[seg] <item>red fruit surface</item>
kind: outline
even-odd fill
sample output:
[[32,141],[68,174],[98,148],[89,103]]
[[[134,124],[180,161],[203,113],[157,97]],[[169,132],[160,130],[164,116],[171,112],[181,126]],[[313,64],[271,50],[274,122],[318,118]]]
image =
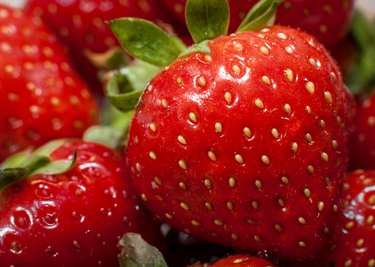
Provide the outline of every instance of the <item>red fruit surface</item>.
[[375,102],[375,93],[362,101],[358,108],[355,118],[353,127],[354,129],[350,144],[350,168],[354,170],[355,168],[374,169],[375,167]]
[[[71,159],[74,149],[77,153],[77,160],[75,166],[65,174],[55,175],[35,175],[8,187],[2,191],[0,205],[0,266],[117,266],[117,256],[118,250],[116,246],[119,238],[128,231],[138,231],[142,233],[137,221],[141,213],[132,188],[129,183],[127,172],[124,168],[123,159],[111,150],[98,144],[80,141],[71,141],[56,149],[51,155],[51,160]],[[146,229],[152,228],[150,221]]]
[[240,267],[238,266],[245,267],[274,267],[275,265],[263,259],[258,258],[249,256],[247,255],[233,255],[235,256],[230,256],[226,258],[220,260],[211,265],[213,267]]
[[334,263],[336,267],[353,266],[351,267],[375,266],[375,170],[360,170],[349,173],[345,180],[342,197],[343,203],[340,213],[338,232],[333,241],[334,248],[328,258],[330,262]]
[[325,249],[335,226],[339,193],[348,158],[347,147],[348,132],[347,128],[353,114],[353,98],[343,84],[338,67],[326,51],[312,36],[284,26],[275,26],[256,32],[246,32],[220,37],[209,42],[210,55],[196,52],[177,60],[154,78],[146,89],[136,110],[131,126],[127,151],[127,159],[136,188],[147,206],[160,220],[166,221],[179,230],[212,242],[247,250],[262,251],[289,259],[307,259],[318,255],[320,251]]
[[172,27],[164,22],[165,16],[158,8],[157,0],[74,0],[68,1],[52,0],[30,0],[26,8],[28,11],[41,18],[52,30],[63,44],[68,47],[71,57],[81,75],[94,87],[98,90],[102,91],[100,82],[96,78],[98,75],[98,69],[90,63],[88,59],[92,54],[103,53],[119,45],[116,38],[106,23],[108,20],[123,17],[136,17],[151,20],[168,28]]
[[[279,7],[276,17],[276,23],[302,29],[313,35],[328,48],[333,48],[346,36],[351,18],[354,0],[317,0],[313,1],[309,0],[285,0]],[[231,12],[231,17],[229,31],[231,33],[235,31],[247,13],[259,0],[247,0],[243,1],[233,0],[228,0]],[[171,12],[181,22],[185,22],[184,9],[187,0],[161,0]]]
[[0,5],[0,23],[1,27],[0,36],[0,87],[0,104],[1,108],[0,117],[0,162],[8,156],[31,145],[38,146],[51,139],[66,137],[80,137],[86,128],[98,122],[98,112],[96,104],[85,84],[72,69],[63,48],[56,42],[56,38],[44,27],[39,19],[30,17],[18,10]]

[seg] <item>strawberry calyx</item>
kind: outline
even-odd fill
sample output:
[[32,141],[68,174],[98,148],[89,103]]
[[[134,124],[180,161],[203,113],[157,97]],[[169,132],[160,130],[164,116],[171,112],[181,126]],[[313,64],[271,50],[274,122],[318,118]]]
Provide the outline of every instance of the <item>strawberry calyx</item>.
[[162,254],[156,247],[152,246],[142,239],[141,235],[134,233],[127,233],[121,238],[119,242],[119,246],[121,250],[119,257],[119,266],[122,267],[167,267],[167,263],[166,263]]
[[[109,21],[109,25],[112,30],[127,53],[140,60],[160,68],[155,68],[153,74],[148,77],[142,77],[146,81],[150,81],[154,74],[170,64],[179,57],[183,57],[196,52],[210,53],[210,49],[208,45],[208,41],[222,35],[227,35],[229,23],[229,6],[227,0],[187,0],[185,9],[186,21],[189,31],[195,43],[191,46],[187,48],[181,40],[176,36],[166,32],[161,28],[147,20],[129,17],[116,19]],[[122,111],[127,112],[134,109],[145,87],[134,86],[131,81],[115,74],[108,82],[106,88],[106,93],[111,103],[117,108]],[[274,15],[278,6],[283,0],[261,0],[248,14],[238,30],[243,31],[257,30],[273,21]],[[144,66],[139,66],[140,69],[144,72]],[[124,81],[129,84],[124,87]],[[146,71],[146,76],[150,72]]]
[[10,157],[0,165],[0,190],[27,177],[39,174],[50,175],[61,174],[66,172],[72,168],[75,164],[77,155],[74,153],[71,159],[51,161],[49,157],[50,153],[67,141],[64,139],[52,141],[37,149],[32,152],[30,149],[17,153]]

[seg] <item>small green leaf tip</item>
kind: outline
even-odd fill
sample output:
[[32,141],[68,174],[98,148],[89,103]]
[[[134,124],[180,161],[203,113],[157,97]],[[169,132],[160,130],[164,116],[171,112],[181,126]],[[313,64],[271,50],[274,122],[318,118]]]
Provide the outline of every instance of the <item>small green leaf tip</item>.
[[185,46],[181,40],[175,36],[167,33],[162,29],[151,22],[142,19],[132,18],[122,18],[118,19],[112,20],[108,24],[118,39],[125,50],[134,57],[157,66],[167,66],[174,61],[185,48]]
[[213,39],[221,35],[226,35],[228,30],[229,22],[229,8],[227,0],[187,0],[186,5],[185,14],[187,26],[192,37],[195,43],[199,43],[205,40]]
[[262,27],[271,25],[274,23],[275,17],[276,12],[279,5],[283,0],[260,0],[248,13],[245,18],[240,25],[237,30],[237,32],[248,31],[255,31],[261,29]]
[[141,235],[134,233],[126,233],[119,242],[121,250],[119,258],[119,266],[122,267],[168,267],[161,253],[157,248],[152,246],[142,239]]
[[52,141],[33,151],[30,149],[16,154],[12,156],[0,165],[0,190],[31,175],[42,174],[52,175],[65,173],[75,165],[76,159],[76,152],[74,152],[72,159],[66,160],[51,161],[49,157],[50,153],[67,141],[64,139],[60,139],[55,141]]

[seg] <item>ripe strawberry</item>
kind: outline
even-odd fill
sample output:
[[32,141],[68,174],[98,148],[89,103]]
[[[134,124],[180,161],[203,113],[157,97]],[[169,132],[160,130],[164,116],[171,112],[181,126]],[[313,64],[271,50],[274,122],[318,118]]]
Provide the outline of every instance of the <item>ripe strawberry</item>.
[[247,255],[233,255],[235,256],[230,256],[220,260],[219,260],[210,266],[215,267],[234,267],[238,266],[249,267],[274,267],[275,265],[263,259],[249,256]]
[[[117,40],[106,23],[107,20],[126,16],[143,18],[154,21],[169,27],[172,27],[164,22],[165,18],[160,10],[158,10],[158,5],[155,0],[87,0],[60,1],[58,0],[31,0],[26,7],[28,11],[39,17],[47,24],[58,37],[61,42],[69,48],[69,52],[79,72],[88,81],[90,85],[98,90],[102,91],[100,82],[94,78],[98,76],[98,70],[87,58],[99,53],[104,53],[111,50],[118,45]],[[57,15],[59,19],[55,19]]]
[[[0,266],[116,266],[117,260],[117,242],[122,235],[129,231],[137,231],[143,233],[152,228],[150,220],[144,229],[140,229],[138,221],[142,215],[133,190],[127,178],[127,171],[123,167],[123,161],[120,156],[108,148],[98,144],[78,140],[68,141],[57,147],[50,155],[51,164],[64,160],[72,160],[73,155],[77,154],[74,166],[65,172],[56,174],[43,174],[43,173],[30,175],[21,181],[2,189],[0,208]],[[4,168],[0,173],[5,173]]]
[[0,117],[0,161],[4,160],[10,154],[21,150],[31,145],[38,146],[49,140],[64,137],[80,137],[85,129],[98,121],[97,107],[91,95],[83,82],[71,68],[62,47],[56,42],[55,38],[41,23],[39,19],[30,17],[18,10],[0,5],[0,54],[1,58],[0,67],[0,103],[2,110]]
[[375,177],[375,170],[368,170],[366,171],[360,170],[349,173],[345,180],[343,193],[342,195],[343,203],[342,211],[340,211],[340,218],[339,222],[338,233],[333,242],[335,247],[327,258],[338,267],[347,266],[359,267],[362,266],[375,266]]
[[350,168],[354,170],[354,169],[359,168],[367,168],[372,169],[375,165],[375,141],[373,137],[375,133],[375,96],[374,94],[369,97],[365,98],[365,100],[359,105],[357,113],[354,120],[354,131],[351,137],[350,148]]
[[[297,28],[300,28],[315,36],[319,41],[329,48],[335,47],[347,34],[352,13],[354,0],[318,0],[314,1],[308,0],[284,0],[280,6],[276,16],[276,24],[287,25]],[[228,0],[231,11],[231,22],[229,32],[233,32],[238,27],[248,11],[259,1],[257,0],[247,0],[243,1],[233,0]],[[162,0],[166,8],[168,8],[175,17],[181,22],[185,22],[184,9],[187,0]]]
[[127,158],[137,190],[149,209],[159,217],[178,229],[212,242],[247,250],[266,251],[284,258],[309,258],[318,254],[329,241],[334,227],[338,201],[338,194],[347,161],[346,143],[348,135],[346,128],[351,118],[352,99],[342,82],[338,67],[322,46],[311,36],[287,27],[275,26],[256,32],[244,32],[217,38],[208,42],[210,54],[196,52],[178,59],[154,78],[146,89],[136,110],[131,126],[127,151]]

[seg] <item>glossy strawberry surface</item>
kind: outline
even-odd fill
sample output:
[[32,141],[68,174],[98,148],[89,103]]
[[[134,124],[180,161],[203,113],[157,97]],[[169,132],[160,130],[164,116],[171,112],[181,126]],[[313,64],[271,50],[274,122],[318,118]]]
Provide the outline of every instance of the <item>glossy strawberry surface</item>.
[[246,267],[274,267],[275,265],[263,259],[258,258],[245,255],[233,255],[235,256],[230,256],[226,258],[219,260],[210,266],[215,267],[237,267],[235,266],[241,267],[239,266]]
[[24,149],[28,146],[38,146],[51,139],[66,137],[80,137],[87,127],[98,122],[98,112],[96,104],[85,84],[72,69],[61,45],[57,43],[56,38],[44,27],[39,19],[30,17],[17,10],[2,6],[0,6],[0,22],[1,26],[0,37],[0,69],[0,103],[1,107],[0,118],[0,161],[4,160],[10,154]]
[[156,76],[145,90],[132,121],[127,152],[127,159],[136,188],[147,206],[161,220],[166,221],[178,229],[209,241],[246,250],[263,251],[285,258],[302,259],[313,257],[326,248],[336,222],[339,190],[348,159],[346,143],[348,138],[347,127],[351,120],[353,99],[344,86],[337,66],[321,45],[311,36],[287,27],[275,26],[256,32],[246,32],[218,38],[209,42],[210,54],[194,53],[179,59]]
[[327,259],[338,267],[351,266],[355,267],[368,266],[375,266],[375,170],[358,170],[348,174],[345,179],[344,188],[342,196],[343,200],[339,223],[338,232],[333,241],[333,250]]
[[[77,154],[77,160],[75,166],[65,174],[55,175],[35,175],[6,188],[1,192],[0,203],[0,266],[117,266],[117,243],[119,238],[127,232],[132,231],[144,232],[139,226],[138,220],[142,215],[133,190],[130,186],[127,172],[124,168],[123,159],[111,150],[98,144],[80,141],[70,141],[55,150],[51,155],[51,160],[71,159],[75,150]],[[153,229],[150,221],[141,225],[148,225],[145,229]]]
[[[315,36],[319,41],[329,48],[335,47],[347,34],[353,9],[354,0],[317,0],[313,1],[309,0],[286,0],[281,3],[276,16],[276,23],[278,24],[291,26],[296,28],[300,28]],[[231,33],[235,31],[247,13],[259,0],[247,0],[243,1],[233,0],[228,1],[231,11],[231,17],[229,31]],[[184,8],[187,0],[162,0],[168,10],[183,23],[185,21]]]

